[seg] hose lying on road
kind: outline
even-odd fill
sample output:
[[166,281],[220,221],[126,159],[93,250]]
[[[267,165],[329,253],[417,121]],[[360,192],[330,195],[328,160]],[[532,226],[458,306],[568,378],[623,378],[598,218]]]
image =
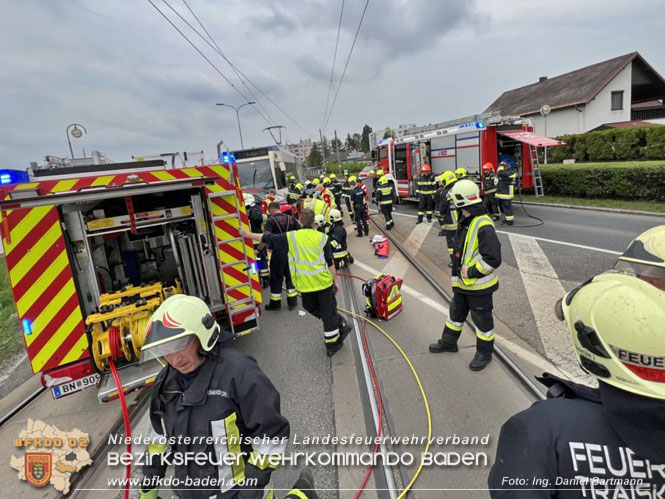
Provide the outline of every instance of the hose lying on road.
[[[380,402],[381,396],[375,376],[373,365],[364,335],[365,324],[369,324],[386,337],[398,351],[405,361],[412,373],[421,393],[427,417],[428,425],[428,429],[427,444],[423,454],[429,453],[432,431],[432,422],[430,409],[427,397],[420,379],[415,369],[408,356],[396,341],[382,328],[368,318],[342,308],[338,307],[339,311],[363,321],[363,339],[365,348],[373,378]],[[400,494],[397,499],[405,497],[421,473],[423,466],[422,459],[412,479]],[[365,279],[355,275],[338,273],[337,276],[353,278],[365,282]],[[359,497],[361,491],[368,479],[371,469],[371,467],[367,473],[364,481],[355,498]]]

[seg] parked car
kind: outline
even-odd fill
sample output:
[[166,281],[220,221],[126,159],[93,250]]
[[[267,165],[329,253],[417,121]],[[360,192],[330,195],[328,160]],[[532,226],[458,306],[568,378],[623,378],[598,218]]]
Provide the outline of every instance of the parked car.
[[376,171],[373,165],[368,165],[358,174],[358,178],[361,180],[367,179],[370,175],[370,171],[374,170]]

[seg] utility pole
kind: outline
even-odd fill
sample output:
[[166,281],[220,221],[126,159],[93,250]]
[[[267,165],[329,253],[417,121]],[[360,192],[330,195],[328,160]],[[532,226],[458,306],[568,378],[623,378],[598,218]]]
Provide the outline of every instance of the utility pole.
[[323,161],[323,165],[324,173],[327,173],[326,161],[325,150],[324,140],[321,129],[319,129],[320,134],[321,146]]
[[340,159],[339,154],[338,139],[336,130],[334,131],[335,143],[335,149],[336,157],[338,165],[338,174],[340,174],[341,176],[342,171]]

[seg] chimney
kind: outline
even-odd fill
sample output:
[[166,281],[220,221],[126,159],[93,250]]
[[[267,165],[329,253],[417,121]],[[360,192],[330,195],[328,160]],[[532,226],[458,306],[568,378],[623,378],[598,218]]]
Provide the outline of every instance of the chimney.
[[548,77],[546,76],[541,76],[540,78],[539,76],[539,81],[537,82],[541,83],[547,80]]

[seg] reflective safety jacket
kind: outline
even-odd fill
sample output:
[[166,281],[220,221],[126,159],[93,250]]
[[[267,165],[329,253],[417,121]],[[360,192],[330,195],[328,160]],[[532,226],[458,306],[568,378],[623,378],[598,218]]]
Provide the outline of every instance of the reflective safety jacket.
[[598,390],[546,375],[540,382],[546,381],[554,398],[536,402],[529,408],[513,416],[502,426],[498,442],[496,458],[488,479],[489,493],[492,499],[519,499],[640,498],[660,498],[665,497],[665,400],[644,397],[621,390],[601,381]]
[[[492,220],[481,205],[473,205],[466,208],[472,216],[463,218],[459,221],[452,258],[452,284],[454,292],[458,292],[466,294],[489,294],[498,289],[498,277],[495,270],[501,265],[501,247]],[[468,277],[461,277],[461,266],[468,266]]]
[[347,198],[350,197],[351,188],[349,182],[347,181],[345,181],[342,185],[341,189],[343,198]]
[[[182,378],[187,377],[168,366],[160,372],[153,388],[150,408],[151,442],[148,446],[149,461],[142,469],[146,480],[155,480],[164,477],[169,459],[186,459],[187,453],[208,456],[201,462],[190,461],[174,465],[174,476],[180,480],[177,496],[185,499],[215,496],[215,490],[195,490],[203,488],[216,488],[217,485],[203,485],[205,479],[224,482],[217,495],[232,488],[242,498],[261,499],[275,467],[266,458],[274,455],[273,461],[279,462],[285,450],[290,431],[289,422],[280,413],[280,394],[252,358],[229,348],[215,348],[188,386],[184,388]],[[232,486],[243,479],[258,479],[257,486]],[[186,485],[187,479],[201,483],[197,486]],[[155,486],[142,487],[144,491],[155,489]]]
[[396,201],[397,197],[395,186],[393,182],[388,182],[385,184],[379,184],[376,193],[376,200],[379,205],[392,205]]
[[330,206],[324,201],[320,199],[314,198],[309,198],[304,201],[303,205],[303,209],[307,208],[312,210],[315,215],[319,214],[323,215],[326,220],[329,220],[329,214]]
[[433,195],[436,190],[436,182],[434,178],[431,174],[420,174],[416,179],[416,195]]
[[302,293],[318,291],[328,288],[333,285],[333,277],[328,268],[330,264],[325,257],[325,248],[328,243],[328,236],[309,227],[296,231],[287,232],[289,262],[291,275],[296,289]]
[[320,193],[320,199],[326,202],[329,206],[333,203],[334,199],[334,195],[332,191],[330,189],[326,188]]
[[435,203],[435,209],[441,213],[442,224],[442,228],[446,230],[456,230],[458,226],[458,214],[456,209],[452,205],[448,197],[449,192],[455,184],[455,180],[443,188],[438,206]]
[[485,195],[497,192],[498,179],[493,170],[492,171],[484,173],[483,180],[483,191]]
[[287,195],[287,199],[289,204],[296,204],[298,201],[302,196],[302,191],[294,186],[289,186],[289,190]]
[[496,198],[503,199],[513,199],[514,195],[514,191],[517,175],[513,169],[504,169],[503,167],[499,167],[497,174],[499,180],[496,194]]
[[332,231],[332,237],[330,242],[333,252],[333,257],[336,259],[340,259],[345,257],[348,255],[347,246],[347,232],[342,221],[339,222],[335,222]]

